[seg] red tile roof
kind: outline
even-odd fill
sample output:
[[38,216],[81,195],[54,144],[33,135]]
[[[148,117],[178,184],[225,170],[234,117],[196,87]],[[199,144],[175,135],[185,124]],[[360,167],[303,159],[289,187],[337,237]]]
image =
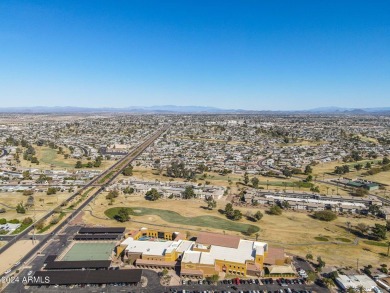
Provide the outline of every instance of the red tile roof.
[[219,234],[204,232],[200,232],[197,238],[196,243],[204,244],[205,245],[213,245],[232,248],[238,248],[240,241],[240,237],[236,236],[227,235]]

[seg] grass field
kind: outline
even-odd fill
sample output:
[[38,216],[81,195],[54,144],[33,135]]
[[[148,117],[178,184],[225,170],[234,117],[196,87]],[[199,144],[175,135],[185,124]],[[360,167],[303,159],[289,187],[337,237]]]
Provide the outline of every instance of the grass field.
[[52,195],[48,195],[44,192],[33,193],[35,203],[34,207],[27,209],[25,214],[20,214],[16,212],[16,205],[23,201],[24,205],[27,201],[28,196],[24,196],[21,192],[0,192],[0,208],[5,208],[6,212],[1,214],[0,213],[0,218],[6,218],[7,220],[16,219],[21,220],[27,217],[35,218],[38,219],[48,212],[53,209],[59,204],[66,199],[73,194],[68,192],[63,192]]
[[39,152],[37,155],[39,161],[47,165],[53,165],[57,167],[64,168],[74,168],[75,164],[76,164],[76,160],[72,159],[64,159],[63,155],[61,155],[57,154],[57,150],[49,148],[41,148]]
[[[249,227],[253,227],[254,231],[260,231],[259,227],[253,225],[240,223],[228,220],[213,216],[205,216],[189,217],[185,217],[178,213],[170,210],[155,209],[151,208],[133,207],[128,209],[129,213],[133,216],[158,215],[162,220],[170,223],[188,226],[195,226],[213,228],[217,229],[234,231],[244,233],[247,231]],[[105,211],[105,213],[108,217],[113,219],[117,212],[119,208],[112,208]]]
[[[364,166],[367,162],[374,162],[376,163],[383,160],[382,159],[381,157],[380,159],[364,160],[356,162],[351,162],[345,163],[342,161],[336,161],[325,163],[321,163],[317,165],[313,166],[313,174],[321,177],[325,173],[332,173],[335,169],[336,166],[347,165],[350,167],[351,172],[345,175],[356,173],[355,172],[353,166],[360,163]],[[359,173],[367,171],[363,170]],[[337,177],[337,175],[334,176]]]
[[75,243],[65,255],[62,259],[62,261],[71,261],[92,260],[106,260],[110,259],[111,253],[115,245],[116,244],[112,242],[106,243],[87,242],[89,243]]
[[[32,167],[40,169],[74,169],[78,159],[72,158],[65,159],[63,154],[57,154],[57,149],[53,149],[45,146],[39,146],[33,145],[36,152],[36,156],[39,161],[39,165],[35,164],[32,164],[28,161],[21,159],[20,165],[23,167]],[[100,167],[96,167],[90,168],[96,170],[101,170],[106,169],[116,161],[112,160],[108,161],[104,160]],[[87,163],[88,161],[85,157],[79,160],[81,160],[83,164]],[[68,154],[70,153],[69,149],[64,147],[64,152]],[[88,167],[83,169],[89,169]]]
[[[82,219],[86,225],[125,226],[129,229],[137,229],[145,227],[174,232],[178,231],[183,233],[187,231],[192,235],[196,235],[200,231],[205,231],[239,236],[243,238],[255,239],[254,235],[248,236],[236,231],[211,227],[199,227],[188,221],[185,225],[172,223],[155,214],[149,213],[143,213],[139,207],[150,209],[166,210],[168,214],[172,211],[179,213],[181,217],[194,218],[201,216],[210,216],[234,223],[254,225],[260,229],[259,240],[267,242],[274,247],[284,247],[286,252],[304,256],[309,253],[316,257],[321,256],[328,265],[347,266],[356,266],[356,256],[359,255],[359,262],[363,265],[383,263],[390,263],[390,259],[382,254],[387,253],[387,247],[373,245],[365,243],[365,239],[359,239],[355,242],[356,236],[348,232],[346,222],[350,222],[353,228],[360,222],[373,227],[375,223],[385,224],[384,220],[364,217],[351,216],[339,217],[331,222],[325,222],[312,219],[307,213],[301,212],[286,211],[280,216],[266,215],[264,207],[251,208],[237,207],[245,215],[247,211],[254,212],[259,210],[265,215],[259,222],[254,223],[244,218],[237,222],[231,222],[218,212],[218,209],[223,209],[227,202],[225,199],[217,200],[217,209],[209,210],[202,208],[205,204],[200,200],[173,200],[165,199],[152,202],[145,200],[143,195],[135,194],[128,196],[120,194],[112,206],[108,206],[108,202],[105,198],[106,193],[101,193],[96,200],[87,207]],[[131,216],[132,220],[125,223],[118,222],[107,217],[105,212],[109,207],[130,207],[137,212],[137,216]],[[328,242],[318,241],[314,237],[324,237],[330,238]],[[340,238],[349,239],[344,241]]]

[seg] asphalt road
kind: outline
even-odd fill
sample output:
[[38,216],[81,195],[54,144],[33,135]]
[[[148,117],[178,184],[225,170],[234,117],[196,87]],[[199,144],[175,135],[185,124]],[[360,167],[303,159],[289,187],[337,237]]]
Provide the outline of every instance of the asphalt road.
[[[3,292],[31,292],[30,289],[32,288],[25,288],[23,282],[23,278],[27,277],[30,270],[34,272],[42,269],[45,260],[48,255],[57,255],[62,253],[65,248],[69,245],[72,240],[74,236],[80,228],[80,226],[68,226],[58,235],[49,235],[51,236],[49,240],[42,244],[48,244],[45,248],[41,250],[39,254],[36,251],[28,253],[26,256],[26,260],[21,264],[21,270],[18,276],[19,280],[10,284],[8,278],[4,285],[8,285]],[[28,263],[23,263],[28,261],[29,259],[33,259]]]

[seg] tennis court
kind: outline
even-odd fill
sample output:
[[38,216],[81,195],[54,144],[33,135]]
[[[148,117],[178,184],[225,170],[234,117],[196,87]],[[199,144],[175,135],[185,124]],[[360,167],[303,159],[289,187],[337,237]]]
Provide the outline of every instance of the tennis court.
[[97,243],[90,242],[86,243],[75,243],[65,255],[62,259],[64,261],[70,261],[91,260],[108,260],[115,245],[116,244],[112,242],[108,243]]

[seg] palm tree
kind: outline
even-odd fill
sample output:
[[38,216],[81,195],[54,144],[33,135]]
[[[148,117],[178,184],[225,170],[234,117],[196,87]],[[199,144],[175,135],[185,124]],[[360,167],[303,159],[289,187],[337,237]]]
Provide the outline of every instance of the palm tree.
[[333,280],[330,278],[323,278],[323,282],[325,285],[325,286],[329,288],[335,285]]
[[349,232],[350,232],[351,224],[351,222],[347,221],[346,224]]
[[389,256],[390,246],[390,241],[388,241],[387,244],[388,245],[387,250],[387,256]]
[[358,292],[361,293],[365,292],[365,290],[363,286],[361,285],[356,288],[360,291]]

